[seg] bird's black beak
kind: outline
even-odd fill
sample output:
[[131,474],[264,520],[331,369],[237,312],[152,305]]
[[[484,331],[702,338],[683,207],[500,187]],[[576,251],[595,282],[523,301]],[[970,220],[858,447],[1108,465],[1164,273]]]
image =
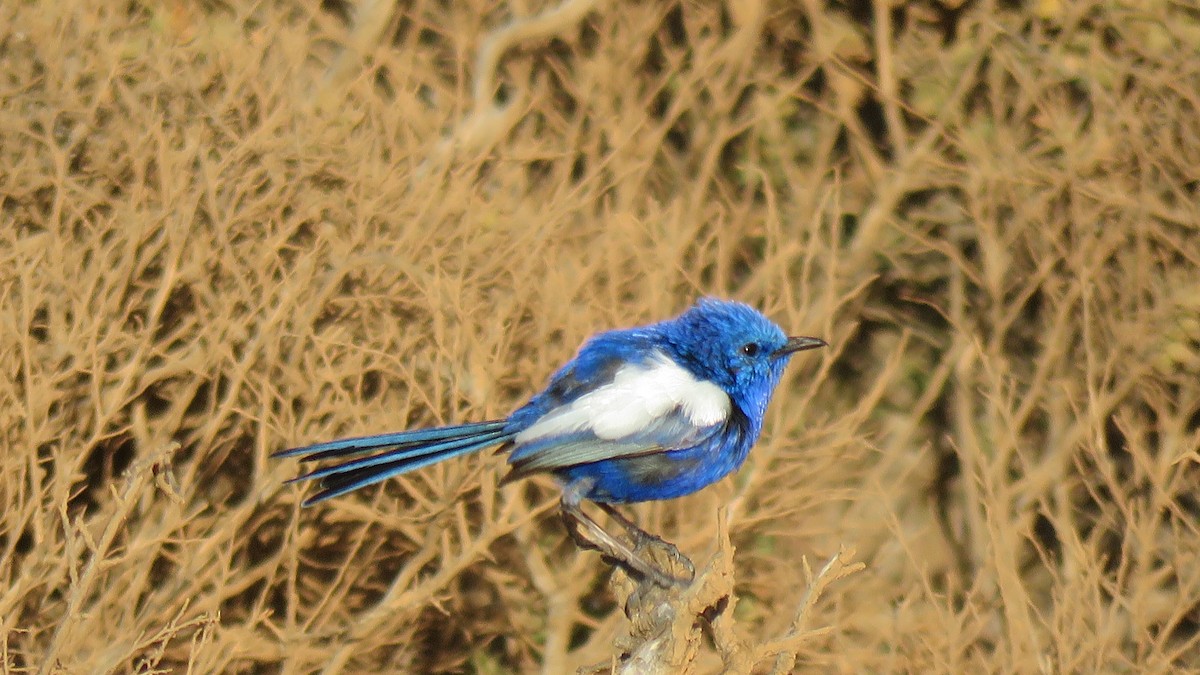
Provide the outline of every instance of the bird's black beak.
[[783,346],[771,353],[772,358],[779,358],[800,351],[809,350],[829,346],[824,340],[815,337],[791,336]]

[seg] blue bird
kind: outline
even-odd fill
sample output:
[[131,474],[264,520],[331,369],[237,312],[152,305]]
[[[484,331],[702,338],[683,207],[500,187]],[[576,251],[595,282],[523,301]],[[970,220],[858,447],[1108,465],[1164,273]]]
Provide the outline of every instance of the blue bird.
[[[547,387],[505,419],[345,439],[281,451],[273,457],[299,457],[305,462],[332,459],[374,451],[381,452],[321,468],[297,477],[290,482],[319,479],[321,489],[303,503],[308,506],[444,460],[496,446],[507,452],[510,468],[501,485],[536,473],[552,473],[562,485],[561,511],[575,540],[624,566],[661,583],[687,583],[670,577],[641,559],[628,545],[610,535],[579,508],[584,499],[595,503],[621,523],[634,539],[653,538],[618,513],[612,505],[674,498],[692,493],[739,469],[761,432],[766,408],[792,354],[827,345],[815,337],[790,337],[758,311],[744,304],[705,297],[676,318],[644,326],[598,333],[584,344],[576,356],[554,374]],[[575,526],[582,525],[593,539],[581,541]]]

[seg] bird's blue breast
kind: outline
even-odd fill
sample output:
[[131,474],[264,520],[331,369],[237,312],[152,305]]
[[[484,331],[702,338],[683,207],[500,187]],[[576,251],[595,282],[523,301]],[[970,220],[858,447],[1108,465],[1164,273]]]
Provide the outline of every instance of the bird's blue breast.
[[735,413],[728,423],[714,430],[712,434],[689,448],[564,467],[554,473],[566,483],[589,478],[593,486],[586,496],[593,501],[617,504],[669,499],[691,494],[719,480],[739,468],[744,462],[758,435],[758,429],[741,414]]

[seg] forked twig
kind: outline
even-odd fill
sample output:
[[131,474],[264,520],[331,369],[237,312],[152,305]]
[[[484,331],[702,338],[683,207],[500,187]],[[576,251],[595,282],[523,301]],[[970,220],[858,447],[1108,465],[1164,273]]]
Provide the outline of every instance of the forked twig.
[[472,109],[441,141],[431,156],[417,172],[418,176],[426,175],[430,170],[442,167],[461,149],[481,151],[492,146],[517,123],[528,100],[528,88],[520,85],[514,86],[514,93],[507,102],[496,101],[498,65],[503,54],[519,43],[546,39],[559,34],[582,20],[584,16],[598,5],[601,0],[566,0],[561,4],[531,17],[515,18],[490,33],[483,41],[476,59],[474,80],[472,88]]
[[796,662],[797,654],[804,643],[829,632],[829,627],[807,629],[806,625],[817,602],[831,584],[861,571],[866,564],[853,561],[854,549],[843,547],[814,575],[807,561],[803,560],[807,587],[788,631],[778,638],[753,644],[737,627],[732,614],[738,598],[734,594],[733,547],[729,540],[726,514],[723,510],[718,517],[718,548],[693,583],[685,587],[660,585],[651,578],[617,580],[625,585],[625,611],[629,621],[628,634],[615,640],[615,660],[581,669],[581,673],[633,673],[646,674],[691,672],[704,639],[703,634],[706,628],[729,673],[749,673],[765,661],[774,658],[773,673],[789,672]]

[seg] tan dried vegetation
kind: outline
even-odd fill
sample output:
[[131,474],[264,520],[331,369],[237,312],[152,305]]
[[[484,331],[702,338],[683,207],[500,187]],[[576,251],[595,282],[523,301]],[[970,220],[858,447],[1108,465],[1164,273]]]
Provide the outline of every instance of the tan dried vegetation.
[[[254,2],[65,2],[0,3],[0,662],[5,672],[748,672],[1170,672],[1200,667],[1200,342],[1200,12],[1183,0],[744,2]],[[499,416],[524,401],[590,332],[670,316],[704,293],[753,302],[792,331],[826,336],[834,348],[798,358],[772,404],[764,438],[738,476],[687,499],[631,509],[639,523],[677,543],[708,573],[686,594],[637,589],[565,539],[550,480],[497,489],[503,459],[489,455],[451,462],[303,511],[294,462],[267,459],[273,449],[340,436]]]

